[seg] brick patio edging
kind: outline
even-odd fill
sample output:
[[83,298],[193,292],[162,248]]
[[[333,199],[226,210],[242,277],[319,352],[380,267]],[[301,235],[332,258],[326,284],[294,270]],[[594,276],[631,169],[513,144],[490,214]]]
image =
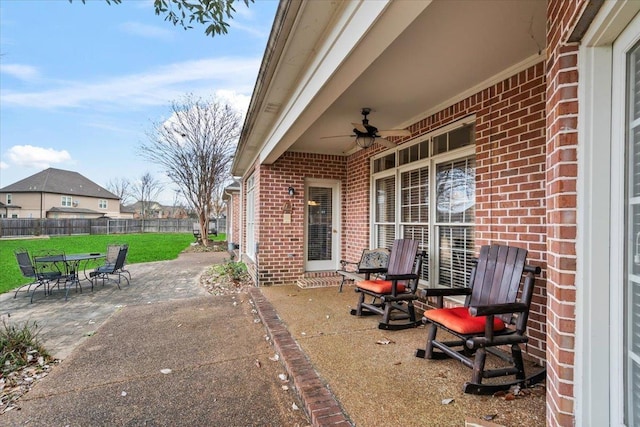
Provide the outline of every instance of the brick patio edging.
[[334,426],[341,427],[353,427],[354,425],[345,414],[335,397],[322,381],[307,357],[281,320],[271,303],[266,299],[259,288],[250,288],[249,292],[259,316],[264,325],[279,356],[281,361],[294,385],[295,390],[303,403],[304,408],[314,427]]

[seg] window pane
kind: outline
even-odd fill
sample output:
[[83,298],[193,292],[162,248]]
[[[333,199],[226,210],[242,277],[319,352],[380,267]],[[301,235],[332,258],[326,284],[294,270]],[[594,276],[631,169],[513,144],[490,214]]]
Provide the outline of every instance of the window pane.
[[448,223],[458,222],[469,223],[474,221],[475,215],[475,158],[468,158],[456,161],[444,163],[437,166],[436,184],[437,198],[437,221]]
[[386,248],[390,250],[392,248],[395,237],[395,225],[376,225],[376,247],[381,247]]
[[374,160],[374,173],[380,172],[386,170],[391,169],[395,167],[395,152],[385,156],[381,158]]
[[636,45],[628,54],[628,73],[627,90],[628,96],[626,132],[627,136],[627,186],[626,203],[628,207],[627,223],[625,228],[625,232],[627,236],[626,263],[627,280],[625,286],[625,320],[624,331],[625,341],[624,345],[625,357],[623,361],[626,385],[625,420],[627,425],[640,425],[640,270],[640,119],[640,45]]
[[390,176],[376,180],[376,202],[375,222],[395,222],[395,176]]
[[428,175],[428,166],[415,170],[402,173],[401,178],[401,190],[402,194],[401,203],[401,222],[428,222],[428,186],[429,182]]
[[308,261],[317,261],[330,260],[332,257],[332,214],[333,210],[332,205],[332,189],[324,187],[309,187],[308,218],[308,234],[307,238],[308,244]]
[[421,276],[420,279],[428,283],[429,279],[429,256],[428,252],[429,244],[429,229],[428,225],[420,226],[422,225],[403,225],[403,238],[408,239],[417,240],[419,242],[419,250],[426,250],[426,255],[423,261]]
[[467,286],[471,269],[473,265],[474,251],[474,245],[473,228],[468,226],[439,226],[439,284],[452,287],[463,287]]
[[449,150],[453,150],[459,148],[472,144],[474,140],[473,136],[474,128],[473,126],[465,126],[458,129],[454,130],[449,133]]

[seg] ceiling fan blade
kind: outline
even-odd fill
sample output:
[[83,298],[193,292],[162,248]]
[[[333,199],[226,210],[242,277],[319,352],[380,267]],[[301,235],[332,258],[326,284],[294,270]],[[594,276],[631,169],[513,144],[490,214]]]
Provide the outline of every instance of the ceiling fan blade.
[[375,138],[374,142],[383,146],[387,148],[396,148],[397,146],[397,144],[386,139],[384,138],[379,137]]
[[363,133],[368,133],[368,131],[366,127],[361,123],[352,122],[351,124],[355,127],[354,128]]
[[391,129],[389,130],[379,130],[378,133],[381,137],[400,136],[411,136],[411,132],[409,130],[405,129]]
[[341,138],[353,138],[356,136],[352,134],[348,134],[350,135],[340,135],[328,136],[320,137],[320,139],[324,139]]

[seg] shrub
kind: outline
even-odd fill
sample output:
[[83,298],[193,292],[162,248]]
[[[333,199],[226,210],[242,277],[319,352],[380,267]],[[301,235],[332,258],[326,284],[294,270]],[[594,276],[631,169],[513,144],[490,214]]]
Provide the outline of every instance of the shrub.
[[51,357],[45,349],[39,344],[37,336],[38,334],[36,322],[32,324],[26,323],[20,327],[10,324],[3,320],[2,328],[0,328],[0,365],[3,376],[15,371],[24,366],[37,363],[41,365],[51,360]]

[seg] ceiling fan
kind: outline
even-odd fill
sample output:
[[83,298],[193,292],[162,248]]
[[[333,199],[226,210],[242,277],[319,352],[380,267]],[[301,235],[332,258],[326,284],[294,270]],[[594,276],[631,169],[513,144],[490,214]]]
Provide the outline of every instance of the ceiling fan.
[[[411,131],[404,129],[378,130],[378,128],[370,124],[367,116],[371,113],[371,108],[362,108],[361,113],[363,116],[362,123],[352,122],[353,127],[353,134],[349,135],[337,136],[334,137],[344,137],[346,136],[355,137],[353,144],[345,151],[349,151],[357,146],[363,148],[370,148],[375,142],[388,148],[395,148],[396,144],[384,138],[391,136],[411,136]],[[334,138],[332,137],[324,137],[327,138]]]

